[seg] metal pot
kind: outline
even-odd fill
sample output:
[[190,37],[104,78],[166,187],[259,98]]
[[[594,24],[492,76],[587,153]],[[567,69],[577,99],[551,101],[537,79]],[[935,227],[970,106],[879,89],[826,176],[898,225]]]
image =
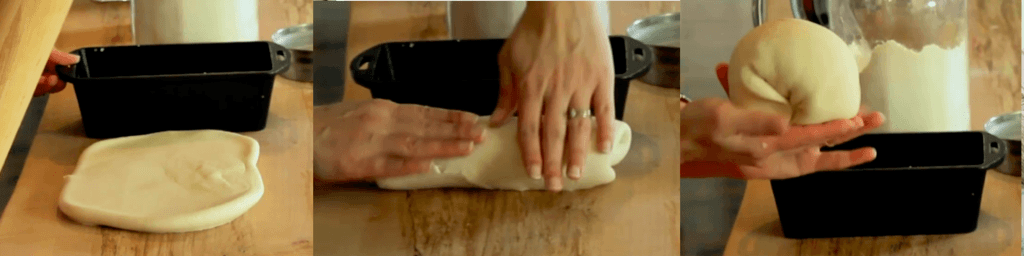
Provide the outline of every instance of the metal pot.
[[306,82],[313,82],[313,24],[308,23],[280,29],[272,35],[272,41],[287,48],[291,51],[291,63],[290,68],[281,74],[284,77],[291,80]]
[[1000,172],[1015,176],[1021,176],[1021,117],[1022,111],[1018,111],[1006,114],[991,118],[984,126],[985,131],[1007,142],[1007,156],[1003,163],[996,168]]
[[668,13],[639,19],[627,28],[627,35],[630,37],[650,46],[654,49],[654,61],[650,70],[641,79],[643,82],[661,87],[674,88],[680,88],[681,83],[679,70],[680,64],[680,12]]

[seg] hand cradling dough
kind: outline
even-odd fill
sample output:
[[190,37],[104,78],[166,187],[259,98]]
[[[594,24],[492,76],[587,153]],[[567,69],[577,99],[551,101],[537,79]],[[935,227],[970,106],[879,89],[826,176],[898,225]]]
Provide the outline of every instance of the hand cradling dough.
[[860,107],[859,65],[849,46],[829,29],[803,19],[782,19],[769,22],[755,28],[739,41],[730,60],[728,74],[730,101],[741,108],[757,110],[782,115],[790,119],[791,123],[800,125],[824,123],[830,121],[855,117]]
[[91,145],[82,153],[74,173],[65,177],[65,183],[58,206],[69,218],[86,225],[101,225],[130,230],[158,233],[199,231],[216,227],[230,222],[245,213],[259,201],[264,191],[261,177],[256,166],[260,146],[254,139],[238,134],[213,130],[171,131],[104,140]]
[[[529,177],[523,164],[519,146],[517,142],[517,119],[513,118],[506,125],[496,128],[488,128],[487,137],[483,142],[476,145],[474,150],[469,156],[435,160],[434,172],[382,179],[377,181],[378,186],[385,189],[406,190],[453,187],[526,191],[527,190],[545,190],[544,179],[536,180]],[[614,124],[615,130],[612,150],[609,154],[601,153],[597,148],[596,120],[592,118],[592,132],[589,152],[583,169],[582,178],[577,181],[568,178],[563,166],[563,191],[570,191],[591,188],[612,182],[615,178],[615,172],[612,167],[622,161],[631,146],[631,129],[626,123],[616,120]],[[487,125],[489,118],[485,117],[479,121],[481,125]]]

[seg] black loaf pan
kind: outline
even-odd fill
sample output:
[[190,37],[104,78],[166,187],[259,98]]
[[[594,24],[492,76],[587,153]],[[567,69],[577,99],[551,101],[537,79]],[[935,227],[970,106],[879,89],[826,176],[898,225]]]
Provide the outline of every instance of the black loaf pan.
[[790,238],[817,238],[904,235],[956,234],[973,232],[977,227],[984,184],[987,170],[999,165],[1005,157],[1006,143],[993,135],[983,132],[934,132],[930,133],[905,133],[867,134],[848,142],[822,151],[855,149],[867,146],[874,147],[878,154],[876,160],[840,171],[822,172],[784,180],[772,180],[771,184],[784,236]]
[[[383,43],[369,49],[356,56],[349,67],[355,82],[370,90],[373,98],[386,99],[399,103],[420,105],[471,112],[480,115],[490,115],[496,107],[499,94],[500,81],[498,55],[506,39],[482,39],[474,40],[419,41]],[[614,99],[617,120],[622,120],[630,80],[642,76],[650,69],[653,59],[653,48],[634,39],[624,36],[610,36],[615,70]]]
[[81,56],[81,61],[75,65],[58,67],[58,75],[64,80],[73,83],[81,114],[86,136],[92,138],[107,138],[145,134],[173,130],[215,129],[236,132],[258,131],[265,128],[275,75],[289,68],[290,52],[286,48],[271,42],[234,42],[220,43],[145,45],[81,48],[72,52]]

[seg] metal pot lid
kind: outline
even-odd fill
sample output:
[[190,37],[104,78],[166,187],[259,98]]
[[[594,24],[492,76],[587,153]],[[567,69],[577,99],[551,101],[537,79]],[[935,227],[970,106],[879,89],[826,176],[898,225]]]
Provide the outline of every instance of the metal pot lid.
[[280,29],[273,34],[271,38],[274,42],[291,50],[308,51],[313,51],[313,23],[306,23],[308,24],[303,24]]
[[626,30],[628,36],[653,47],[659,47],[680,48],[680,12],[675,12],[652,16],[637,20],[630,25]]
[[984,126],[985,131],[995,136],[1005,140],[1020,141],[1022,132],[1021,129],[1021,111],[1015,111],[1017,112],[1008,113],[991,118]]

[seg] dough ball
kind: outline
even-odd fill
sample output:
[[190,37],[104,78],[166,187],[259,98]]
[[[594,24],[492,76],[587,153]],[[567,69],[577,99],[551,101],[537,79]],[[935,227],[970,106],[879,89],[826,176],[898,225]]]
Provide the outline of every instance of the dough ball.
[[827,28],[802,19],[780,19],[763,24],[745,35],[738,43],[730,60],[728,73],[730,101],[738,107],[777,114],[790,118],[790,122],[797,125],[818,124],[830,121],[855,117],[860,107],[859,65],[850,48],[841,38]]
[[100,225],[136,231],[158,233],[199,231],[216,227],[230,222],[245,213],[259,201],[264,191],[262,180],[256,166],[260,147],[254,139],[238,134],[213,130],[172,131],[104,140],[89,146],[80,157],[74,173],[65,177],[65,185],[60,197],[59,209],[71,219],[86,225]]
[[[517,140],[517,118],[513,117],[507,124],[497,128],[488,128],[486,139],[475,147],[474,151],[469,156],[434,160],[435,172],[381,179],[377,181],[378,186],[385,189],[404,190],[439,188],[474,188],[523,191],[530,190],[546,190],[544,179],[536,180],[529,177],[523,164]],[[562,171],[563,181],[563,191],[571,191],[591,188],[612,182],[616,176],[612,167],[622,161],[631,146],[631,129],[626,123],[616,120],[614,124],[615,129],[612,152],[603,154],[597,149],[596,119],[591,118],[592,123],[591,146],[583,169],[582,178],[576,181],[569,178],[564,167]],[[479,120],[479,125],[487,125],[490,117],[484,117]]]

